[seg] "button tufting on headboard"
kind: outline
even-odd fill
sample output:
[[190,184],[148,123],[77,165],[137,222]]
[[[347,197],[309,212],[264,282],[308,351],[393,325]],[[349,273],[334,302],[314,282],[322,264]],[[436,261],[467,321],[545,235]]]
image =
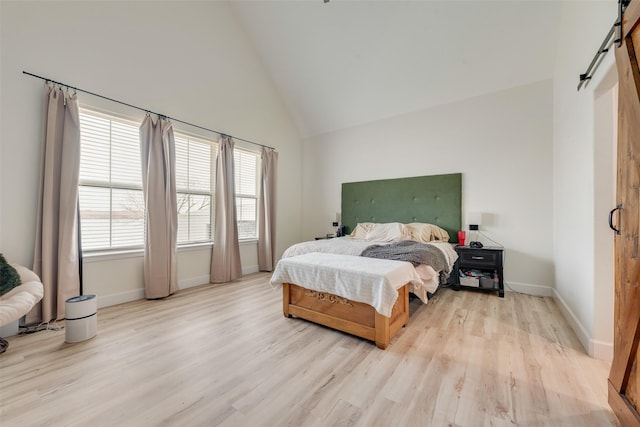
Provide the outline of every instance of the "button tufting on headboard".
[[[452,238],[452,242],[457,242],[457,232],[461,226],[461,206],[462,174],[446,174],[440,175],[368,181],[342,184],[342,222],[346,227],[346,233],[352,232],[358,222],[428,222],[436,224],[448,231]],[[368,203],[360,203],[361,199]]]

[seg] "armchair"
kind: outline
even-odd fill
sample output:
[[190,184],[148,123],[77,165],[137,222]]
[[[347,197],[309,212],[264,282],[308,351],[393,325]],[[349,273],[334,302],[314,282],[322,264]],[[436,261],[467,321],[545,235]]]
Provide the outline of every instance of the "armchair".
[[[22,266],[13,264],[21,279],[21,284],[0,297],[0,328],[17,321],[31,310],[43,297],[44,289],[40,279],[34,272]],[[0,337],[0,353],[2,353],[8,348],[8,343],[4,338]]]

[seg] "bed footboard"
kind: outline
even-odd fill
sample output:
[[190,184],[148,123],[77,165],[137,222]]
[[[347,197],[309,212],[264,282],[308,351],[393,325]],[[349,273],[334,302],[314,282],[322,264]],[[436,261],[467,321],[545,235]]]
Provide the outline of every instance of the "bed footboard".
[[353,301],[329,293],[310,290],[294,284],[283,283],[283,310],[285,317],[297,317],[360,337],[375,342],[378,348],[385,349],[393,337],[400,329],[408,324],[409,314],[409,299],[408,284],[398,289],[398,297],[393,307],[391,316],[387,317],[380,314],[370,305]]

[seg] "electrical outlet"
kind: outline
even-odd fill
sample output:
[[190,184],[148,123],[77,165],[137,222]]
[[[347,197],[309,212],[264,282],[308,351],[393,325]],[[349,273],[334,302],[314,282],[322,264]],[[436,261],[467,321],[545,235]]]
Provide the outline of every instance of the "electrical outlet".
[[338,227],[339,223],[334,221],[333,223],[332,221],[332,226],[334,227]]
[[469,230],[478,230],[479,228],[480,227],[476,224],[470,224],[469,226]]

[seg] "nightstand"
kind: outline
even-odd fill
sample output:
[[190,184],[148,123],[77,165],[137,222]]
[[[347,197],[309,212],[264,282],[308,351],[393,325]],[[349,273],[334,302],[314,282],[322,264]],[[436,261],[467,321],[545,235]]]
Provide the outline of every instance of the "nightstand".
[[[487,291],[497,291],[500,297],[504,297],[503,264],[503,247],[496,247],[486,246],[482,248],[472,248],[468,246],[456,246],[455,249],[459,257],[454,267],[453,276],[454,289],[462,287],[469,288],[474,288]],[[462,278],[460,276],[460,271],[470,273]]]

